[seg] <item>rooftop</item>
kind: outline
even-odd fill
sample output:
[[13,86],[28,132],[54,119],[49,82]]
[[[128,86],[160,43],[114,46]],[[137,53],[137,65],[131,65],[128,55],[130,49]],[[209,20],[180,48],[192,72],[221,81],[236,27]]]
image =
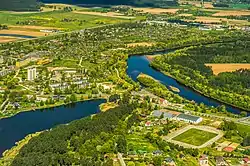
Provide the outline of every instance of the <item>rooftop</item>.
[[184,119],[192,121],[197,121],[200,117],[186,114],[181,113],[183,114],[179,114],[177,117],[181,119]]

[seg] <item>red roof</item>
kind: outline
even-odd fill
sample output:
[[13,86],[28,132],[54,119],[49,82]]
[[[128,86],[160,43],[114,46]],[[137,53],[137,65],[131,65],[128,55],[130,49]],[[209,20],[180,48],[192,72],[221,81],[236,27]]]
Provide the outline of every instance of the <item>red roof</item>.
[[207,160],[208,158],[208,156],[203,154],[203,155],[200,156],[200,160]]
[[148,121],[147,120],[146,125],[151,125],[151,123],[152,122]]
[[231,152],[234,151],[234,148],[230,147],[225,147],[223,150],[227,152]]
[[248,158],[243,158],[243,161],[246,163],[250,162],[250,159]]

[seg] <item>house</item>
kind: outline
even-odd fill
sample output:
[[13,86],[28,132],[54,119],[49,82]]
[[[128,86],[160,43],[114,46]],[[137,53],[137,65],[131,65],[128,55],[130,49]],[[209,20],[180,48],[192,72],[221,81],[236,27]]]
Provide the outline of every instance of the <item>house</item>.
[[13,105],[13,108],[14,106],[17,110],[20,106],[20,104],[16,102],[15,102],[11,105]]
[[250,164],[250,159],[248,158],[243,158],[243,160],[242,160],[244,164],[248,164],[246,165]]
[[223,150],[227,152],[231,152],[235,150],[239,145],[240,144],[235,143],[231,143],[231,144],[224,148]]
[[147,121],[145,124],[146,128],[147,127],[153,126],[152,125],[150,121]]
[[199,159],[199,165],[202,166],[209,166],[209,165],[208,162],[209,164],[208,157],[207,155],[206,155],[201,155]]
[[168,103],[168,101],[162,98],[159,99],[159,104],[167,105]]
[[182,114],[180,114],[175,118],[178,120],[185,121],[185,122],[197,124],[201,122],[202,121],[202,117],[195,116],[181,113]]
[[234,151],[235,150],[231,147],[225,147],[223,150],[226,152],[230,152],[230,153]]
[[216,166],[228,166],[229,165],[224,159],[222,156],[219,156],[215,158],[216,162]]
[[167,165],[174,166],[176,165],[174,161],[171,157],[167,157],[164,161]]
[[180,114],[180,113],[173,111],[160,110],[156,110],[153,112],[153,116],[159,118],[163,115],[163,119],[171,119],[175,117],[179,114]]
[[155,150],[154,152],[153,150],[153,155],[158,156],[162,154],[163,153],[159,150]]
[[230,145],[232,143],[228,141],[225,141],[221,143],[217,146],[216,145],[216,150],[221,151],[226,147]]
[[185,157],[185,155],[184,154],[180,154],[179,157],[179,158],[184,159]]

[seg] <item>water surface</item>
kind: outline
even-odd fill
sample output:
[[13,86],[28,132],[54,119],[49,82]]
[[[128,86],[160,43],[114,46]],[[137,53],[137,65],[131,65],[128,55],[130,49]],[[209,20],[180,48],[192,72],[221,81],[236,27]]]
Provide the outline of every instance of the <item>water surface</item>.
[[48,129],[52,128],[60,124],[66,124],[74,120],[89,116],[90,115],[100,112],[99,105],[107,101],[103,99],[98,100],[93,100],[75,103],[74,105],[70,105],[57,107],[50,109],[39,110],[35,111],[23,112],[9,118],[1,119],[0,122],[0,156],[7,149],[9,149],[15,145],[15,142],[19,141],[29,134]]

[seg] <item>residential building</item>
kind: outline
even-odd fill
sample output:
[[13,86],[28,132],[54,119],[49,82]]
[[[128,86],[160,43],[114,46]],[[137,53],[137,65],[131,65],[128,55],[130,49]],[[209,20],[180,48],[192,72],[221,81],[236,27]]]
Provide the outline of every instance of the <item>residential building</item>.
[[167,165],[171,166],[175,166],[176,165],[174,161],[171,157],[167,157],[164,161]]
[[202,166],[209,166],[208,156],[206,155],[201,155],[199,159],[199,165]]
[[37,75],[36,71],[36,67],[31,67],[27,68],[27,79],[30,81],[34,81],[32,80],[36,79]]
[[163,115],[163,119],[171,119],[175,117],[180,114],[180,113],[173,111],[160,110],[157,110],[153,111],[153,116],[158,118],[162,117],[160,116]]
[[12,70],[6,69],[2,69],[0,72],[0,76],[4,76],[9,74],[10,73],[14,71]]
[[181,113],[182,114],[180,114],[175,118],[178,120],[185,121],[185,122],[197,124],[201,122],[202,121],[202,117],[195,116]]
[[216,162],[216,166],[228,166],[229,165],[224,159],[222,156],[219,156],[215,158]]
[[154,150],[156,151],[153,151],[153,155],[157,156],[162,155],[162,151],[158,150]]
[[247,158],[243,158],[242,162],[243,160],[243,164],[247,164],[246,165],[250,164],[250,159],[246,157]]
[[153,126],[152,125],[150,121],[147,121],[145,124],[146,128],[147,127]]

